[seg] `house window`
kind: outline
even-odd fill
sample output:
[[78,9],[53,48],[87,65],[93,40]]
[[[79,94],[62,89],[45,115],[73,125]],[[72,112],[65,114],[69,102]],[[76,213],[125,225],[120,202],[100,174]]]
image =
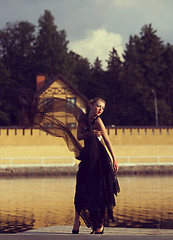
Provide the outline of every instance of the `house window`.
[[68,101],[73,104],[76,105],[76,98],[67,98]]
[[72,128],[76,127],[76,121],[73,115],[74,114],[71,114],[75,108],[76,104],[76,98],[67,98],[67,114],[66,123],[68,127]]
[[76,106],[76,98],[67,98],[67,108],[74,108],[72,107]]

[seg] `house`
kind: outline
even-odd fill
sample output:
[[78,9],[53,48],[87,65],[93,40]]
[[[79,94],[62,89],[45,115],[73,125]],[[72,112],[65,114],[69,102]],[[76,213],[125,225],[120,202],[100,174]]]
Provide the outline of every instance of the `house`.
[[[65,99],[81,108],[85,113],[87,111],[86,110],[88,99],[81,93],[66,79],[61,75],[58,75],[52,78],[47,81],[45,81],[45,76],[41,75],[37,75],[37,91],[36,96],[42,98],[40,99],[44,99],[45,102],[48,101],[54,97],[56,98],[60,98]],[[55,113],[57,112],[52,111],[52,114],[67,125],[67,126],[72,127],[76,127],[76,122],[75,118],[68,113],[61,112]]]

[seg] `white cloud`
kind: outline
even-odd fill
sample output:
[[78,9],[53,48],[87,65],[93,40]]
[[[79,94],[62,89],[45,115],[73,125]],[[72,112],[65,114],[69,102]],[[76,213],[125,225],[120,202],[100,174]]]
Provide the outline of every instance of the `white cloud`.
[[79,54],[84,57],[88,58],[92,65],[97,57],[102,61],[102,66],[105,70],[106,65],[107,65],[105,60],[108,60],[110,51],[112,51],[113,46],[117,51],[120,57],[122,56],[123,50],[122,42],[122,38],[120,34],[111,32],[107,32],[105,28],[98,28],[100,29],[92,30],[88,31],[87,34],[86,38],[77,41],[71,42],[69,44],[69,49]]
[[97,0],[97,2],[102,4],[115,6],[120,7],[131,7],[139,3],[139,0]]

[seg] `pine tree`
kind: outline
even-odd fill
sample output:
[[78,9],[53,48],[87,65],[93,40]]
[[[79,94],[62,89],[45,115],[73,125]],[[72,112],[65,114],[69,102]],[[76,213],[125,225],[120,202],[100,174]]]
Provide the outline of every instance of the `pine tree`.
[[13,88],[13,82],[11,78],[10,72],[7,69],[5,65],[1,60],[0,62],[0,126],[4,126],[9,125],[11,124],[10,113],[10,107],[8,102],[5,97],[8,92],[9,88],[10,90],[12,86]]
[[1,30],[0,33],[0,54],[2,61],[6,68],[9,72],[14,81],[14,85],[19,86],[17,87],[22,86],[33,87],[32,76],[32,71],[29,70],[33,67],[31,67],[33,54],[34,34],[35,29],[34,25],[31,24],[27,22],[22,21],[22,22],[11,23],[7,23],[5,29]]
[[66,34],[64,30],[58,31],[56,26],[54,23],[54,18],[49,10],[45,10],[44,15],[39,18],[39,32],[36,40],[35,53],[35,58],[37,62],[36,67],[38,72],[50,77],[56,75],[60,73],[66,76],[67,58],[67,46],[68,42],[66,39]]
[[104,99],[106,98],[107,86],[105,79],[105,75],[103,70],[102,68],[102,64],[101,60],[97,57],[95,60],[95,61],[91,68],[91,73],[90,86],[90,90],[92,94],[92,98],[95,97],[99,97]]
[[164,99],[166,100],[168,105],[170,106],[172,114],[173,114],[173,45],[167,44],[165,47],[165,52],[164,50],[163,56],[165,64],[165,68],[163,74],[163,85],[162,98],[166,98]]
[[117,52],[114,47],[109,55],[109,59],[107,60],[108,66],[107,64],[107,69],[105,77],[107,86],[107,102],[108,102],[107,106],[109,115],[107,116],[108,120],[108,123],[111,125],[119,125],[121,122],[121,118],[122,114],[121,109],[121,98],[122,86],[120,80],[120,76],[122,69],[122,62],[119,57]]
[[72,69],[72,73],[71,78],[72,76],[74,80],[79,91],[83,94],[88,98],[92,97],[91,96],[91,94],[90,89],[91,91],[90,84],[91,72],[90,68],[90,64],[88,60],[89,59],[84,58],[78,54],[75,53],[71,51],[69,53],[69,62]]
[[[142,28],[139,36],[130,37],[129,42],[126,46],[126,50],[124,56],[123,75],[122,80],[125,87],[123,95],[124,97],[124,111],[126,120],[125,124],[130,125],[155,125],[155,112],[154,97],[152,91],[153,89],[156,93],[158,102],[159,122],[162,125],[170,124],[171,112],[169,107],[163,97],[164,85],[164,81],[163,74],[165,70],[165,63],[163,55],[164,53],[164,47],[163,43],[160,38],[156,35],[156,31],[152,29],[152,25],[146,25]],[[165,114],[166,118],[162,117]]]

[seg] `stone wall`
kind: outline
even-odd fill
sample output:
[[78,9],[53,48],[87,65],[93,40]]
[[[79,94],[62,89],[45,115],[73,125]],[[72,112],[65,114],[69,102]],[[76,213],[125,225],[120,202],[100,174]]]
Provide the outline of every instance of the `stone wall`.
[[[36,129],[19,129],[15,128],[9,129],[0,129],[0,166],[5,167],[13,162],[13,165],[27,165],[27,163],[33,165],[41,166],[42,163],[49,165],[60,164],[73,164],[73,160],[74,155],[68,149],[63,139],[54,137],[46,134],[46,133]],[[173,164],[173,128],[107,128],[108,134],[112,144],[119,163],[122,164],[150,164],[155,163],[158,161],[163,164]],[[76,128],[72,132],[76,135]],[[76,159],[74,163],[79,163]]]

